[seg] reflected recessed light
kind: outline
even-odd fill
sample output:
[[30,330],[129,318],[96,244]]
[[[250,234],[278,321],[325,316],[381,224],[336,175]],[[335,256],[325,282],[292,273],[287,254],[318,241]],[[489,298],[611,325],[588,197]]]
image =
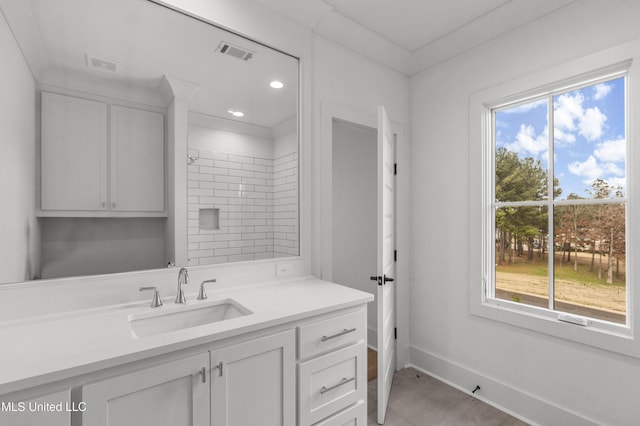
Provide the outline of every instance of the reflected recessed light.
[[228,112],[236,117],[243,117],[244,115],[244,113],[240,111],[230,110],[228,110]]
[[270,85],[272,88],[279,89],[284,87],[284,84],[282,82],[275,80],[270,83]]

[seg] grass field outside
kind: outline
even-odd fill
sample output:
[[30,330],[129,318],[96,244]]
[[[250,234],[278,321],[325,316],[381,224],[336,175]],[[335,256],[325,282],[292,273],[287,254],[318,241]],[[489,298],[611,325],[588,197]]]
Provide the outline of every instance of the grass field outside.
[[[607,258],[602,258],[602,267],[601,278],[598,277],[599,256],[595,257],[594,272],[590,271],[592,257],[590,253],[578,252],[578,271],[574,270],[574,257],[577,253],[572,253],[570,262],[566,261],[562,262],[562,254],[555,254],[555,300],[604,311],[626,314],[626,301],[625,268],[624,261],[620,261],[620,276],[615,278],[615,261],[613,284],[606,284],[607,268]],[[526,256],[516,257],[511,265],[496,265],[496,288],[514,294],[525,294],[538,297],[548,298],[548,259],[540,257],[535,253],[533,261],[527,261]],[[518,301],[517,295],[513,295],[513,300]]]

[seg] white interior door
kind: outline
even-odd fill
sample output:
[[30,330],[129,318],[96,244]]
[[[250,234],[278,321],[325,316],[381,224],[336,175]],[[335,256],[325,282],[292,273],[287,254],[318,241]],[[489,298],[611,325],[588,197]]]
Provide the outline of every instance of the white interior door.
[[395,210],[394,181],[395,143],[389,119],[383,106],[378,106],[378,160],[377,257],[377,272],[378,276],[377,289],[377,319],[378,373],[377,418],[378,424],[383,424],[385,417],[395,366],[395,338],[394,334],[395,322],[395,264],[394,260],[395,238],[394,234],[395,222],[394,216]]

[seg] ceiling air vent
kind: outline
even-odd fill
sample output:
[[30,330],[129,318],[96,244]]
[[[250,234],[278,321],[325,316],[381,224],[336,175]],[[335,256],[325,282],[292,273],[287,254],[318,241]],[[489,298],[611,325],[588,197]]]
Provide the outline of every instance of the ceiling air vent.
[[223,41],[219,45],[216,51],[222,54],[231,56],[242,60],[247,61],[252,58],[255,54],[255,52],[239,47]]
[[86,55],[87,62],[87,66],[98,69],[104,71],[115,72],[117,71],[118,63],[110,60],[89,55]]

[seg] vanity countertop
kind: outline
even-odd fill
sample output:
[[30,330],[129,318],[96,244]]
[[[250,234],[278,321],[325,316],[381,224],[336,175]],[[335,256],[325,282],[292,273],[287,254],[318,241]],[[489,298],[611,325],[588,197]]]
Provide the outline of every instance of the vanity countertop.
[[[187,294],[188,305],[193,305],[231,298],[251,311],[249,315],[190,328],[140,338],[133,336],[129,323],[129,315],[152,310],[148,301],[77,311],[0,323],[0,340],[4,349],[0,352],[0,395],[138,360],[224,339],[321,314],[370,302],[374,299],[371,294],[311,277],[293,279],[221,289],[207,289],[209,297],[206,301],[196,301],[196,294]],[[165,305],[154,310],[175,310],[174,301],[164,298]]]

